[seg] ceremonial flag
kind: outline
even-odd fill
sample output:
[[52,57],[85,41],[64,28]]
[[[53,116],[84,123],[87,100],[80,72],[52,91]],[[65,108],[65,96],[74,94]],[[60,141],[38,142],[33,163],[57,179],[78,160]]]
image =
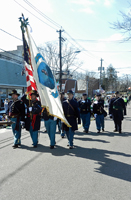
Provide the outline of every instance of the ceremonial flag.
[[28,52],[29,60],[30,62],[26,59],[25,60],[26,64],[26,69],[28,77],[27,80],[28,84],[30,84],[30,89],[31,87],[37,90],[39,94],[41,103],[43,107],[46,107],[50,115],[51,115],[58,118],[63,122],[69,127],[71,127],[65,117],[59,95],[56,82],[54,77],[50,68],[43,57],[40,53],[33,39],[28,31],[28,29],[26,26],[26,32],[23,33],[23,38],[25,45],[27,48],[24,47],[24,51],[26,51],[24,54],[26,58],[26,53]]
[[37,90],[36,82],[35,81],[33,75],[33,69],[31,64],[31,60],[29,47],[25,38],[24,33],[22,33],[23,40],[24,56],[25,72],[26,76],[27,88],[27,93],[29,93],[33,90]]

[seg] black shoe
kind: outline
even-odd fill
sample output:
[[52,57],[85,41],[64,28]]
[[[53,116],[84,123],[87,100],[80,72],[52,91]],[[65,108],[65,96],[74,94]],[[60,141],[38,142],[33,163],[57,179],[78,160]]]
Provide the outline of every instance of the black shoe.
[[73,149],[75,147],[71,146],[70,145],[69,149]]
[[61,138],[64,138],[64,136],[61,136]]
[[104,129],[101,130],[104,132]]
[[100,130],[98,130],[97,133],[100,133]]
[[83,132],[86,132],[84,129]]
[[119,131],[119,135],[120,134],[123,132]]
[[87,133],[88,133],[88,130],[84,131]]
[[54,149],[54,146],[50,146],[50,149]]
[[66,145],[69,147],[69,144]]
[[118,132],[116,128],[113,132]]
[[34,145],[33,148],[37,148],[37,145]]
[[15,149],[16,148],[18,148],[18,144],[14,144],[12,147]]

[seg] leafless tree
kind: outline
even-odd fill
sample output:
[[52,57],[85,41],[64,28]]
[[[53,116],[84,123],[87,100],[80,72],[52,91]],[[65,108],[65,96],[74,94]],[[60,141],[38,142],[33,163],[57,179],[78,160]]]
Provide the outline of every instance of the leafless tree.
[[[75,67],[76,68],[80,68],[82,66],[82,62],[77,58],[78,53],[80,53],[81,52],[77,50],[79,49],[76,49],[68,44],[67,42],[63,42],[62,45],[62,71],[66,71],[70,70],[73,71]],[[49,42],[44,45],[41,45],[39,48],[48,65],[50,66],[52,70],[56,72],[60,70],[59,63],[59,43],[57,42],[52,42],[54,43]]]
[[[112,28],[115,29],[122,31],[123,33],[127,35],[124,40],[130,40],[131,38],[131,9],[130,7],[128,14],[127,12],[127,14],[120,11],[120,16],[122,17],[122,21],[117,20],[116,22],[112,23]],[[131,5],[129,6],[131,7]]]
[[118,90],[121,91],[126,91],[129,89],[127,88],[131,86],[131,75],[126,74],[126,75],[121,76],[118,80]]

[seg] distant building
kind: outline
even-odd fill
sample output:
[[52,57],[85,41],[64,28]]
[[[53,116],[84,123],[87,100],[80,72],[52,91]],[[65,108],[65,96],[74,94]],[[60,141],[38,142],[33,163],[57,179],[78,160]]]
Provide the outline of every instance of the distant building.
[[5,98],[11,98],[9,95],[10,92],[14,89],[15,89],[22,95],[23,93],[26,89],[26,78],[25,73],[22,77],[21,73],[24,66],[24,64],[22,56],[22,46],[18,46],[17,49],[17,50],[12,51],[0,52],[0,107],[3,107],[3,105]]

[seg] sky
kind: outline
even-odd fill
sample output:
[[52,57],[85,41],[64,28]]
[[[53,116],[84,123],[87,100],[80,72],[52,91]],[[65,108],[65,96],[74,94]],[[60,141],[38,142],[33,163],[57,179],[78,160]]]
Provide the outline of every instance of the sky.
[[[123,42],[119,42],[127,36],[118,30],[112,29],[110,25],[118,20],[121,21],[120,11],[121,11],[127,14],[130,10],[131,7],[128,0],[36,0],[5,0],[3,1],[1,0],[0,15],[0,49],[7,50],[13,50],[17,49],[17,45],[22,45],[22,40],[21,42],[22,37],[20,27],[20,23],[18,19],[23,12],[25,18],[29,18],[30,27],[28,28],[32,30],[32,36],[35,42],[38,46],[47,42],[58,41],[59,35],[57,31],[61,29],[64,30],[61,35],[73,46],[77,48],[75,49],[81,51],[78,55],[79,60],[84,63],[78,71],[85,73],[86,70],[95,72],[99,73],[98,68],[100,65],[100,59],[103,58],[103,67],[106,69],[111,63],[118,73],[116,74],[119,76],[126,74],[130,75],[131,71],[131,45],[131,41]],[[45,15],[56,23],[52,23],[40,15],[28,5],[30,3],[43,13]],[[4,32],[7,32],[17,37],[15,38]]]

